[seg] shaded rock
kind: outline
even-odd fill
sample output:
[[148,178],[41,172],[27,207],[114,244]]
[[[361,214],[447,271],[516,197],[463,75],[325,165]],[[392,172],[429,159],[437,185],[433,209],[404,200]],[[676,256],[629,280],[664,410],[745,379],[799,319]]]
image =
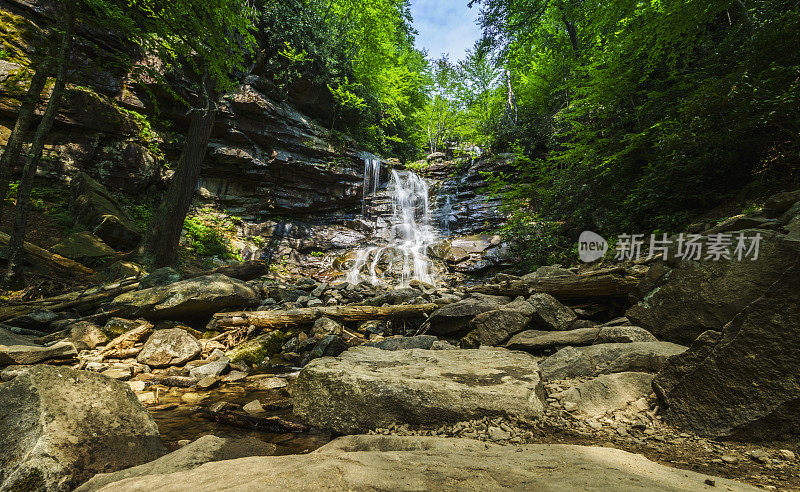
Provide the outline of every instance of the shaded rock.
[[245,282],[219,274],[210,275],[184,280],[163,286],[125,293],[115,298],[108,309],[120,309],[128,316],[140,316],[151,319],[188,319],[205,317],[226,308],[258,305],[259,297],[255,290]]
[[5,382],[11,380],[28,369],[34,366],[28,365],[10,365],[12,366],[7,366],[0,371],[0,381]]
[[779,222],[775,219],[767,219],[760,217],[756,217],[741,215],[736,215],[738,216],[731,217],[703,232],[705,234],[714,234],[726,232],[731,232],[757,228],[767,228],[777,226]]
[[558,265],[552,265],[550,266],[543,266],[539,268],[534,272],[525,275],[521,277],[523,282],[530,282],[542,278],[572,276],[576,275],[575,273]]
[[279,352],[284,342],[286,336],[282,331],[275,330],[242,343],[227,352],[226,355],[230,360],[231,363],[242,362],[249,365],[259,364],[265,359]]
[[303,360],[300,365],[304,366],[314,359],[322,357],[336,357],[348,349],[348,345],[338,336],[334,335],[327,335],[318,341],[311,351],[306,356]]
[[138,278],[147,275],[145,268],[140,264],[134,262],[121,260],[115,262],[103,269],[103,274],[106,281],[136,277]]
[[102,328],[102,330],[108,337],[116,337],[141,326],[144,322],[140,320],[130,320],[123,318],[111,317]]
[[597,328],[583,328],[581,329],[556,332],[529,330],[525,331],[513,336],[506,345],[507,348],[514,350],[522,350],[530,352],[540,352],[557,347],[570,346],[579,346],[592,345],[601,329]]
[[51,248],[52,252],[57,254],[86,264],[90,264],[97,259],[109,257],[115,255],[116,251],[105,243],[98,237],[87,231],[71,233],[57,244]]
[[124,212],[116,201],[104,187],[81,171],[71,180],[70,187],[73,199],[70,205],[70,210],[78,223],[84,225],[109,246],[120,251],[127,251],[136,246],[140,237],[140,233],[129,216]]
[[155,423],[126,384],[91,372],[40,365],[31,368],[0,387],[0,433],[3,437],[3,451],[0,455],[0,467],[4,472],[0,477],[0,490],[29,490],[68,491],[91,477],[96,473],[109,472],[147,462],[166,454],[166,450],[160,440]]
[[[121,492],[157,489],[166,492],[197,490],[219,490],[231,488],[267,490],[525,490],[619,490],[622,483],[626,491],[689,491],[706,490],[709,476],[690,471],[667,467],[648,460],[642,456],[611,448],[556,444],[533,444],[521,446],[505,446],[468,439],[360,435],[342,437],[307,455],[257,457],[209,463],[195,469],[172,474],[156,474],[113,484],[113,490]],[[713,480],[720,490],[757,491],[755,487],[716,476]]]
[[49,325],[60,318],[58,314],[46,309],[38,309],[14,318],[7,322],[9,325],[21,328],[43,331],[47,331]]
[[531,296],[527,301],[534,307],[533,322],[537,328],[544,330],[569,330],[574,322],[578,319],[576,314],[570,309],[562,304],[549,294],[542,293],[538,293]]
[[69,342],[59,342],[47,347],[35,344],[31,338],[15,334],[3,328],[0,328],[0,366],[16,364],[35,364],[46,360],[57,359],[67,359],[77,356],[77,351],[74,345]]
[[668,260],[667,264],[670,268],[659,280],[645,298],[630,308],[626,315],[634,325],[643,327],[659,339],[678,343],[689,344],[703,332],[709,330],[719,331],[737,314],[766,291],[800,255],[800,241],[789,239],[772,231],[750,230],[743,232],[746,237],[762,236],[758,259],[753,261],[748,257],[742,261],[730,260],[689,262]]
[[172,365],[181,365],[198,356],[202,350],[202,346],[196,338],[179,328],[164,329],[153,332],[143,346],[137,357],[137,362],[154,367],[164,367]]
[[73,324],[68,327],[70,330],[70,338],[78,350],[91,349],[108,342],[108,338],[104,332],[94,323],[87,321],[82,321]]
[[228,357],[223,357],[212,362],[190,369],[189,373],[190,377],[200,379],[209,376],[221,376],[228,369],[229,361]]
[[657,341],[656,337],[646,330],[642,328],[634,326],[604,326],[599,332],[594,344],[609,343],[619,343],[646,342]]
[[795,190],[795,191],[779,193],[770,197],[765,203],[764,208],[764,212],[769,216],[775,217],[787,211],[796,203],[800,200],[800,190]]
[[489,415],[510,415],[525,419],[533,419],[542,414],[544,393],[535,359],[527,354],[502,350],[408,350],[388,351],[370,347],[354,347],[336,358],[324,358],[313,361],[302,370],[295,384],[295,413],[309,424],[345,433],[360,432],[393,424],[435,424],[479,418]]
[[148,463],[109,474],[99,474],[78,488],[75,492],[90,492],[100,490],[105,485],[129,478],[151,475],[165,474],[194,469],[205,463],[217,461],[231,460],[251,456],[269,456],[275,453],[276,445],[253,438],[247,437],[239,439],[221,438],[211,435],[206,435],[175,451]]
[[443,306],[433,313],[429,319],[430,325],[428,332],[433,335],[446,335],[466,330],[469,326],[470,321],[476,316],[485,312],[498,309],[504,302],[491,299],[487,296],[486,298],[469,298],[450,304]]
[[634,343],[616,343],[592,345],[583,347],[567,347],[563,348],[540,363],[542,377],[547,380],[554,380],[631,371],[636,372],[658,372],[662,367],[666,359],[685,351],[686,347],[667,342],[638,342]]
[[139,283],[137,290],[141,290],[168,285],[180,281],[182,278],[181,274],[171,267],[164,267],[156,270],[142,278]]
[[378,348],[382,350],[389,350],[426,349],[424,350],[431,349],[432,345],[437,341],[437,337],[429,335],[419,335],[421,336],[405,337],[392,337],[376,342],[370,342],[363,345],[370,346]]
[[520,297],[514,301],[505,305],[498,309],[479,314],[469,323],[473,331],[468,336],[468,341],[461,345],[465,348],[475,348],[481,345],[489,345],[493,346],[502,344],[512,336],[524,330],[530,322],[534,314],[534,307],[524,299]]
[[670,359],[654,381],[654,388],[665,406],[665,418],[671,423],[707,436],[743,439],[766,439],[786,433],[797,433],[800,428],[800,380],[797,369],[797,362],[800,358],[800,279],[800,267],[796,262],[758,299],[747,307],[723,328],[722,334],[711,332],[704,333],[683,356]]
[[550,395],[559,399],[564,407],[568,402],[576,410],[588,416],[595,417],[624,408],[630,403],[647,396],[652,392],[651,384],[654,376],[653,374],[638,372],[623,372],[613,374],[601,375],[594,379],[579,384],[561,393]]

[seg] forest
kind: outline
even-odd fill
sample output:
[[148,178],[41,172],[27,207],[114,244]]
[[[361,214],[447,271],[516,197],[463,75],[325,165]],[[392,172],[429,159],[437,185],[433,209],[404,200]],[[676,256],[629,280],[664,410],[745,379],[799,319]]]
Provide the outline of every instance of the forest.
[[97,0],[0,0],[0,420],[0,491],[191,490],[800,490],[800,107],[800,2],[794,0]]

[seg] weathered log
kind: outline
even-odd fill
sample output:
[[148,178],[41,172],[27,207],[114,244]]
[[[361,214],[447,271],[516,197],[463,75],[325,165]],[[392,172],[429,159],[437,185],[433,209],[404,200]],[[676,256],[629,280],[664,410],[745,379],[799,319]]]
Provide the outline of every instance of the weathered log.
[[153,325],[143,320],[140,326],[121,335],[113,339],[99,355],[104,358],[127,358],[137,355],[141,348],[135,348],[134,345],[145,340],[153,332]]
[[420,316],[434,311],[439,307],[435,304],[406,305],[397,305],[384,307],[357,305],[336,306],[294,309],[286,311],[245,311],[215,314],[214,319],[216,326],[225,328],[247,326],[270,329],[287,328],[312,323],[322,317],[328,317],[341,321],[352,322],[382,319],[399,319]]
[[639,284],[643,277],[639,275],[631,274],[620,267],[614,269],[573,276],[555,277],[546,277],[528,281],[518,280],[496,284],[483,285],[470,288],[468,292],[477,292],[486,294],[510,296],[526,296],[536,293],[547,293],[558,299],[578,299],[604,297],[615,297],[627,295]]
[[[73,277],[77,276],[82,277],[94,275],[94,271],[80,263],[51,252],[25,241],[23,245],[24,256],[25,260],[29,262],[37,268],[53,274],[60,277]],[[7,248],[10,242],[10,238],[8,234],[0,232],[0,246]]]
[[271,417],[257,417],[245,414],[226,411],[213,411],[209,409],[200,407],[197,412],[205,418],[221,423],[241,428],[258,430],[273,433],[296,433],[307,432],[309,427],[305,425],[285,420],[275,416]]
[[48,298],[24,302],[19,302],[0,300],[1,303],[10,305],[0,309],[0,320],[7,321],[17,316],[21,316],[38,309],[46,309],[52,311],[61,311],[72,308],[79,312],[84,312],[97,307],[105,301],[128,291],[134,290],[139,286],[138,281],[117,282],[97,288],[76,291]]

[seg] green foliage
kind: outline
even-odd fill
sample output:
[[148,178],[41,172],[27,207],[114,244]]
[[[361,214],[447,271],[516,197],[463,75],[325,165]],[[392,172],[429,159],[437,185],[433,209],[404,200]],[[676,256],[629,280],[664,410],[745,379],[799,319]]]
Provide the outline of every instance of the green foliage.
[[320,251],[311,251],[309,254],[310,256],[315,257],[322,257],[326,254],[324,252]]
[[217,257],[221,259],[242,261],[241,255],[232,247],[229,237],[235,232],[235,222],[242,222],[239,217],[216,214],[208,209],[202,209],[199,213],[184,220],[184,228],[187,237],[190,241],[190,249],[199,256],[206,257]]

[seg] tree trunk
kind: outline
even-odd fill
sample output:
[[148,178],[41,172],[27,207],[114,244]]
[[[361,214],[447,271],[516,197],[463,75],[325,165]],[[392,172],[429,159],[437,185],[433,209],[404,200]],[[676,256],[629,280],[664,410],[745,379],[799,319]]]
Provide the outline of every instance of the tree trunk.
[[45,139],[51,128],[61,102],[66,83],[67,73],[67,64],[75,26],[75,5],[67,1],[66,11],[62,20],[62,37],[57,54],[58,65],[55,84],[46,109],[35,134],[19,185],[13,227],[8,254],[8,269],[6,277],[6,284],[13,283],[20,278],[21,264],[28,214],[30,207],[30,194],[37,167],[42,153]]
[[154,215],[140,250],[156,268],[172,264],[176,258],[179,240],[184,221],[189,210],[206,153],[208,144],[216,117],[215,101],[211,97],[207,88],[208,78],[206,77],[203,84],[202,95],[203,108],[192,111],[186,142],[176,172],[171,181],[164,200]]
[[[14,127],[6,145],[5,149],[0,160],[0,199],[4,199],[7,193],[13,169],[19,159],[27,132],[35,118],[35,110],[38,105],[52,65],[52,58],[46,55],[40,62],[34,73],[26,94],[21,101],[21,104]],[[0,222],[2,219],[2,207],[0,207]]]

